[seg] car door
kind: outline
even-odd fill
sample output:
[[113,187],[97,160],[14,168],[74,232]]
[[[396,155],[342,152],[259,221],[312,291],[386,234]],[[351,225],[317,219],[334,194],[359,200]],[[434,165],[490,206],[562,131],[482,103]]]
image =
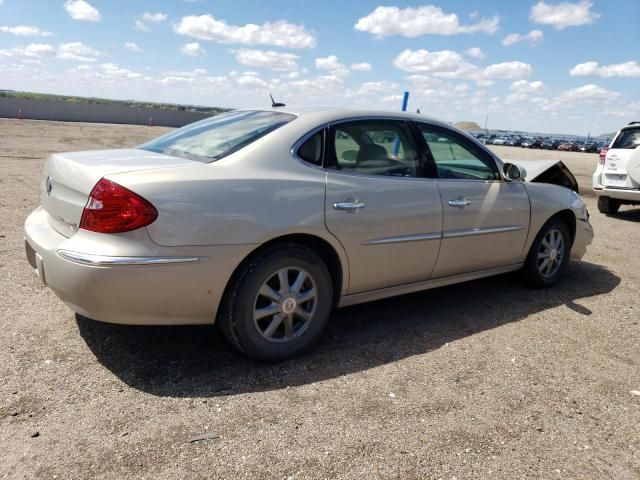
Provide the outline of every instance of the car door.
[[418,128],[426,144],[427,152],[435,167],[433,172],[442,199],[443,217],[443,237],[437,261],[432,277],[436,278],[516,264],[522,261],[530,220],[530,207],[528,195],[522,182],[513,182],[503,180],[493,156],[482,148],[456,131],[440,126],[419,123]]
[[362,119],[332,124],[329,129],[325,159],[327,168],[325,218],[327,229],[339,239],[347,252],[350,272],[348,294],[355,293],[426,280],[430,277],[435,264],[441,239],[442,211],[440,198],[435,180],[423,177],[423,166],[411,125],[401,120],[385,119]]

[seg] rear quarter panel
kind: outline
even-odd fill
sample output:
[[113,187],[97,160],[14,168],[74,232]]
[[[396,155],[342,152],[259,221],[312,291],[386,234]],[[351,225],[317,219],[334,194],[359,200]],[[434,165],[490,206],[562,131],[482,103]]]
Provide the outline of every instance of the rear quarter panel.
[[151,202],[159,212],[158,219],[146,228],[152,241],[165,247],[237,245],[252,245],[250,251],[271,240],[288,234],[309,234],[320,238],[331,244],[341,260],[344,276],[348,279],[348,261],[341,243],[325,228],[324,209],[326,171],[302,163],[291,155],[291,146],[302,136],[302,132],[290,132],[284,130],[279,136],[280,130],[221,160],[209,164],[195,163],[191,166],[152,171],[116,174],[108,177],[139,194]]

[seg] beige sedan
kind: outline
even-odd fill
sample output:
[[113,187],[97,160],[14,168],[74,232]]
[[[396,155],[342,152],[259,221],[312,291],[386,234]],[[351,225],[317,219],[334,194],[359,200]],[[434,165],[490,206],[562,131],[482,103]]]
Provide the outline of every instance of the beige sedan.
[[519,270],[533,287],[548,287],[559,281],[570,258],[581,259],[593,235],[586,206],[578,195],[575,179],[561,162],[505,163],[476,140],[445,124],[419,115],[375,111],[275,108],[232,112],[194,123],[132,149],[108,150],[54,154],[46,162],[41,191],[42,204],[25,221],[26,256],[43,282],[75,311],[94,320],[127,324],[201,324],[219,322],[227,338],[247,355],[266,360],[282,360],[303,351],[318,338],[333,308]]

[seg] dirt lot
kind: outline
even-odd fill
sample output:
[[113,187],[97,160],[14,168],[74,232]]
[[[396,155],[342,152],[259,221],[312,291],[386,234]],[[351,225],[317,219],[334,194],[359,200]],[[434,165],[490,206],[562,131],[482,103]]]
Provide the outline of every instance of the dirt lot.
[[[640,397],[630,392],[640,389],[640,256],[638,252],[640,209],[624,207],[618,215],[609,217],[597,213],[592,196],[588,200],[597,237],[583,262],[572,264],[564,283],[550,290],[532,291],[522,286],[514,274],[348,308],[335,313],[320,345],[305,357],[272,366],[247,360],[222,341],[214,327],[144,328],[109,325],[78,318],[37,280],[23,255],[22,222],[38,202],[38,188],[44,156],[55,151],[131,146],[166,130],[159,128],[5,120],[0,122],[0,478],[459,478],[640,478]],[[586,192],[598,156],[590,154],[533,151],[497,146],[504,158],[561,157],[576,174]],[[215,438],[187,444],[186,438],[212,432]]]

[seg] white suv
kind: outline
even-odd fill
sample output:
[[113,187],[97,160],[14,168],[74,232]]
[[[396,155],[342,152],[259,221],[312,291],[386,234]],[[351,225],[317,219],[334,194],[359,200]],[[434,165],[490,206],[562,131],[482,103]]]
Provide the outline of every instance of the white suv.
[[593,177],[593,187],[598,199],[598,210],[603,213],[616,213],[622,204],[640,204],[640,122],[632,122],[619,130],[613,139],[608,149],[601,152],[599,162]]

